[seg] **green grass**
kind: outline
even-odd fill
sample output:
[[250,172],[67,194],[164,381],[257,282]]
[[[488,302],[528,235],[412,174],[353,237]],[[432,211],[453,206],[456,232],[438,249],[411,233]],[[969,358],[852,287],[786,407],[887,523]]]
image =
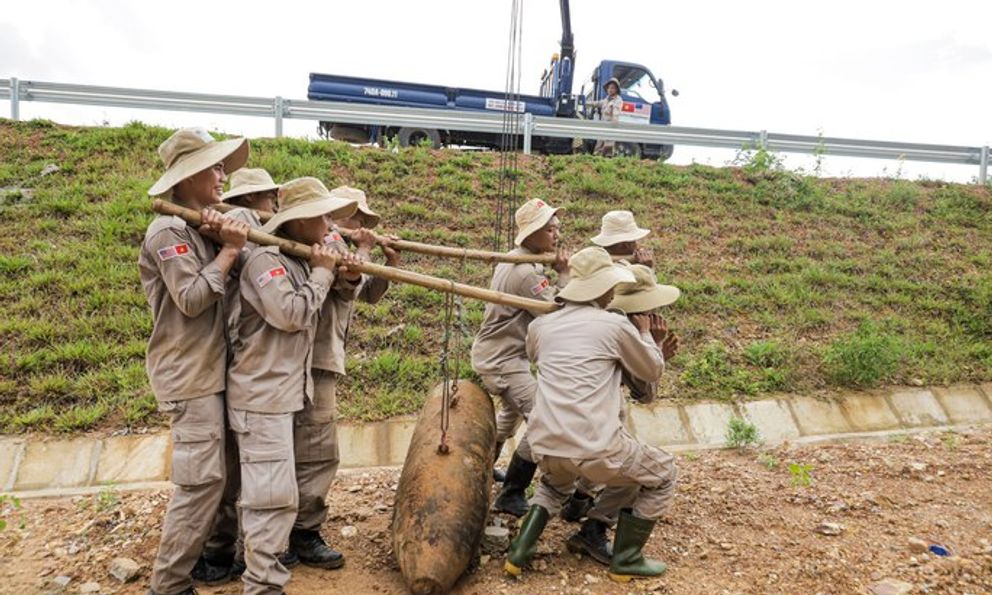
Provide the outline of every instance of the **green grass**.
[[[658,278],[683,288],[683,298],[665,312],[670,325],[681,337],[681,350],[670,363],[660,388],[661,397],[738,399],[778,392],[826,391],[916,381],[931,384],[992,380],[992,191],[981,186],[885,179],[822,179],[782,170],[774,154],[749,153],[739,167],[675,166],[646,161],[578,156],[520,157],[515,175],[521,197],[540,197],[567,208],[562,218],[565,244],[577,250],[597,231],[601,214],[610,209],[632,209],[641,225],[655,230],[645,243],[655,253]],[[145,377],[143,355],[151,318],[138,280],[137,251],[151,215],[145,192],[160,172],[156,148],[171,131],[136,123],[120,128],[72,128],[41,121],[0,124],[0,216],[4,223],[0,249],[0,432],[62,431],[161,423]],[[488,248],[491,242],[499,159],[493,154],[411,148],[396,152],[323,141],[264,139],[252,142],[250,166],[267,168],[277,180],[314,174],[331,187],[345,183],[364,189],[384,219],[383,229],[414,240]],[[344,418],[371,420],[416,411],[439,378],[438,361],[442,336],[443,300],[439,293],[396,285],[379,305],[359,305],[349,338],[349,376],[339,387],[340,412]],[[486,264],[445,261],[405,254],[404,267],[487,287],[491,270]],[[469,301],[464,314],[469,333],[476,331],[483,305]],[[60,170],[40,177],[49,163]]]

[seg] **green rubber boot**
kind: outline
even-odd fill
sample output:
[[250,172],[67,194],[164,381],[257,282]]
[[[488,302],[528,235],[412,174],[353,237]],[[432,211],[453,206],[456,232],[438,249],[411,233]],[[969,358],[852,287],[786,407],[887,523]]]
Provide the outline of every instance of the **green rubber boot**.
[[516,538],[511,542],[507,558],[504,567],[507,573],[513,576],[519,576],[522,572],[523,567],[529,562],[536,552],[536,544],[547,523],[549,516],[548,510],[538,505],[532,505],[522,521],[521,526]]
[[609,572],[609,577],[616,582],[625,583],[636,577],[653,577],[661,575],[667,570],[667,566],[664,562],[644,557],[642,550],[651,534],[656,522],[652,520],[642,519],[622,510],[617,527]]

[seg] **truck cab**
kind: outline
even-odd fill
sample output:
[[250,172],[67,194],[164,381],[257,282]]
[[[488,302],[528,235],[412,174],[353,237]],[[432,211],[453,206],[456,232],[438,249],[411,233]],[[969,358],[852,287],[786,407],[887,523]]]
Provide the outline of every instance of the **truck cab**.
[[[602,85],[611,78],[617,78],[620,82],[620,95],[624,102],[620,122],[625,123],[660,125],[671,125],[671,113],[664,91],[663,81],[653,75],[649,69],[639,64],[604,59],[585,80],[579,90],[579,112],[584,119],[599,119],[598,110],[593,107],[593,102],[606,98],[606,92]],[[621,142],[616,144],[618,153],[636,157],[653,158],[664,160],[671,156],[673,148],[671,145],[653,145]],[[591,151],[594,141],[586,141],[587,148]]]

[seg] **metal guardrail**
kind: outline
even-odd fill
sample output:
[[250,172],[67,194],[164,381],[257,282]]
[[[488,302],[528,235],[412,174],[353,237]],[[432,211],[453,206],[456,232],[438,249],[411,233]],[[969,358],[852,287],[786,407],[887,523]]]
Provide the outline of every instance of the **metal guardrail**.
[[[12,119],[19,120],[19,103],[23,101],[209,113],[274,118],[276,136],[282,136],[284,119],[322,120],[345,124],[377,124],[391,126],[498,133],[503,132],[504,118],[502,112],[482,112],[400,107],[352,103],[193,93],[28,81],[11,78],[0,80],[0,99],[10,99]],[[918,161],[938,163],[975,165],[979,167],[978,182],[984,185],[988,180],[989,146],[980,147],[910,143],[843,138],[777,134],[764,131],[746,131],[632,124],[620,124],[548,117],[535,117],[529,113],[518,119],[525,153],[530,153],[533,136],[603,140],[652,144],[686,145],[737,150],[747,147],[763,147],[775,152]]]

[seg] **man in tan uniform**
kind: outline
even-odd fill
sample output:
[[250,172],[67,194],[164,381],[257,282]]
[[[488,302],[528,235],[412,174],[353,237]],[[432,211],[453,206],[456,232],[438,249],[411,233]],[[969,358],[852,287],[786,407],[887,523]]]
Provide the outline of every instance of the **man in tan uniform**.
[[[328,569],[340,568],[345,562],[343,555],[326,544],[318,530],[327,517],[326,497],[340,463],[336,426],[336,388],[339,378],[345,375],[345,345],[356,299],[376,304],[389,288],[388,280],[347,271],[341,273],[321,309],[313,349],[312,371],[314,386],[314,399],[304,403],[304,409],[296,416],[294,432],[299,508],[290,537],[290,554],[308,565]],[[331,191],[330,196],[357,203],[357,210],[348,217],[335,220],[336,225],[351,230],[350,238],[356,247],[358,259],[368,260],[376,239],[371,231],[378,223],[381,217],[370,209],[364,192],[344,185]],[[325,244],[343,253],[349,252],[349,245],[336,228],[325,237]],[[389,246],[383,245],[388,266],[398,266],[399,254]]]
[[[635,316],[646,315],[650,317],[650,331],[660,348],[665,361],[670,360],[678,350],[678,336],[669,331],[665,319],[657,312],[660,308],[674,303],[681,294],[677,287],[658,284],[654,271],[643,265],[627,265],[636,280],[632,283],[621,283],[616,288],[614,298],[607,310],[622,312],[636,325]],[[599,563],[610,565],[612,551],[606,535],[607,528],[614,525],[617,520],[609,512],[594,504],[592,495],[600,491],[603,486],[590,483],[580,477],[574,492],[562,510],[562,517],[570,521],[578,521],[587,516],[579,531],[569,537],[565,545],[569,551],[588,555]],[[621,383],[629,389],[630,397],[641,404],[649,404],[655,400],[657,393],[657,382],[644,380],[635,376],[624,365],[621,375]]]
[[[618,123],[623,105],[623,100],[620,94],[620,81],[615,77],[608,80],[604,85],[607,95],[604,99],[592,102],[591,106],[600,109],[601,116],[601,120],[612,123]],[[594,150],[594,154],[605,156],[613,156],[615,149],[615,141],[611,140],[598,140]]]
[[649,229],[641,228],[637,226],[633,215],[630,211],[619,210],[607,212],[602,218],[600,233],[591,239],[592,243],[603,248],[613,256],[626,256],[631,264],[641,264],[653,269],[654,265],[653,256],[649,250],[640,247],[638,243],[651,233]]
[[505,568],[510,574],[517,575],[535,553],[537,541],[551,513],[557,513],[573,489],[578,478],[606,486],[595,504],[601,518],[619,518],[610,566],[610,578],[624,583],[635,576],[658,576],[666,570],[664,563],[644,558],[642,551],[658,517],[666,510],[674,494],[676,472],[671,454],[636,441],[624,428],[620,420],[620,386],[623,367],[642,381],[655,382],[665,368],[659,338],[651,334],[651,317],[635,314],[632,324],[625,316],[605,310],[618,284],[635,282],[633,274],[624,265],[616,265],[602,248],[594,247],[581,250],[570,261],[571,282],[558,294],[565,307],[533,321],[527,334],[527,352],[538,368],[538,387],[536,403],[528,422],[527,437],[543,473],[530,508],[511,546]]
[[[239,530],[238,514],[236,504],[240,489],[240,462],[235,437],[228,425],[226,439],[227,485],[210,536],[204,546],[203,554],[192,571],[193,580],[209,585],[218,585],[240,576],[244,572],[243,545]],[[279,186],[264,169],[242,167],[231,175],[229,190],[220,197],[222,201],[238,207],[226,213],[226,216],[246,223],[253,229],[261,229],[262,223],[256,210],[272,212],[278,209],[276,202]],[[240,275],[244,261],[255,245],[248,241],[241,253],[241,257],[228,274],[224,301],[227,323],[229,360],[233,355],[238,336],[237,328],[240,318]]]
[[[620,210],[607,212],[602,218],[600,233],[591,239],[592,243],[604,248],[612,256],[626,256],[632,264],[641,264],[653,269],[654,264],[653,257],[650,251],[639,247],[638,242],[650,234],[650,230],[638,227],[631,211]],[[594,493],[600,488],[580,480],[573,495],[562,509],[561,515],[563,519],[572,522],[578,522],[585,516],[592,504]],[[637,399],[638,388],[643,388],[626,372],[623,377],[624,385],[631,389],[633,398]],[[585,551],[599,562],[608,563],[610,558],[603,556],[602,551]],[[590,548],[580,548],[570,541],[573,551],[584,551]]]
[[239,445],[242,485],[239,503],[244,536],[246,570],[242,578],[246,594],[281,593],[291,575],[277,557],[287,548],[299,501],[295,462],[294,423],[314,397],[311,363],[319,312],[334,281],[337,262],[345,257],[322,243],[329,230],[328,217],[345,216],[357,208],[356,202],[332,198],[321,182],[314,178],[301,178],[284,184],[279,193],[279,212],[261,229],[313,246],[309,261],[282,253],[275,247],[257,247],[244,264],[241,277],[242,306],[238,342],[228,376],[228,416]]
[[[238,169],[248,160],[248,141],[241,138],[218,142],[202,128],[178,130],[158,148],[167,170],[147,193],[152,196],[161,197],[192,209],[203,209],[203,225],[198,232],[176,216],[157,216],[147,229],[139,257],[140,280],[152,310],[153,327],[147,350],[146,363],[151,386],[160,407],[170,418],[173,447],[170,479],[176,486],[165,514],[159,548],[152,568],[151,593],[160,595],[193,594],[191,572],[209,535],[226,484],[224,402],[227,350],[224,310],[225,280],[245,244],[248,226],[206,208],[219,201],[227,173]],[[200,231],[219,240],[220,250]]]
[[[486,304],[483,321],[472,347],[472,365],[489,393],[500,398],[502,405],[496,417],[497,441],[496,456],[498,457],[504,442],[515,433],[522,420],[527,420],[533,405],[536,385],[525,350],[525,340],[528,327],[535,315],[525,310],[494,304]],[[515,239],[516,248],[510,254],[526,255],[554,252],[559,244],[559,210],[538,199],[532,199],[520,207],[514,215],[519,232]],[[545,275],[542,265],[501,263],[495,269],[490,289],[534,299],[552,302],[557,290]],[[522,440],[512,457],[506,472],[502,490],[494,502],[494,510],[522,517],[527,511],[525,491],[533,478],[536,469],[527,440]],[[559,286],[567,282],[566,257],[561,254],[553,267],[559,274]]]

